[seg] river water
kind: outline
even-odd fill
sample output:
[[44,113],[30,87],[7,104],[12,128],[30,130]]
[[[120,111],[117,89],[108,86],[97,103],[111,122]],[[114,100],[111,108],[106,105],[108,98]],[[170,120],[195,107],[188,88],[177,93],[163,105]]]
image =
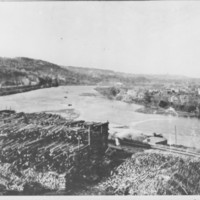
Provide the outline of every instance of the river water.
[[[50,88],[32,91],[29,92],[0,97],[0,109],[10,108],[20,112],[30,112],[51,111],[55,111],[63,115],[65,110],[75,109],[79,116],[77,119],[82,119],[86,121],[99,121],[103,122],[108,121],[112,124],[119,125],[126,125],[130,127],[129,131],[132,135],[136,130],[142,133],[161,133],[168,139],[168,143],[175,143],[175,127],[176,125],[177,140],[177,144],[181,144],[187,146],[199,148],[200,140],[200,120],[193,118],[183,118],[177,117],[138,113],[134,111],[142,106],[133,104],[129,104],[119,101],[109,100],[103,97],[94,90],[94,86],[61,86],[56,88]],[[84,93],[91,93],[94,95],[80,95]]]

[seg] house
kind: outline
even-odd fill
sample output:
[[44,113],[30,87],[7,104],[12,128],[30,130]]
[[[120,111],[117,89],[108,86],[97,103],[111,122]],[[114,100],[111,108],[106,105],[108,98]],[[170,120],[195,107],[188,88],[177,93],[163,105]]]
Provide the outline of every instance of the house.
[[197,94],[200,95],[200,88],[197,89]]
[[196,112],[199,116],[200,113],[200,110],[198,106],[196,108]]
[[175,93],[179,93],[180,92],[179,88],[171,88],[171,92]]
[[178,114],[174,108],[170,107],[166,110],[165,111],[166,113],[174,116],[178,116]]
[[188,95],[181,95],[179,96],[180,102],[182,105],[188,102],[189,100]]
[[30,85],[33,86],[38,84],[38,82],[34,81],[30,81]]
[[131,95],[126,95],[122,97],[122,101],[129,103],[130,103],[134,100],[133,99]]
[[137,92],[134,90],[128,90],[127,93],[127,95],[131,96],[134,100],[135,99],[137,98]]
[[30,80],[27,78],[23,78],[21,81],[23,85],[27,86],[30,85]]
[[161,100],[167,102],[169,101],[169,95],[162,94],[162,95],[160,99]]
[[157,93],[153,95],[151,100],[154,104],[158,104],[159,103],[161,98],[161,94]]
[[138,92],[137,95],[137,99],[141,100],[144,99],[145,95],[144,92]]
[[180,101],[178,96],[173,95],[169,97],[168,101],[171,103],[173,103],[178,104]]
[[115,86],[122,87],[123,85],[124,84],[120,82],[116,82],[115,85]]

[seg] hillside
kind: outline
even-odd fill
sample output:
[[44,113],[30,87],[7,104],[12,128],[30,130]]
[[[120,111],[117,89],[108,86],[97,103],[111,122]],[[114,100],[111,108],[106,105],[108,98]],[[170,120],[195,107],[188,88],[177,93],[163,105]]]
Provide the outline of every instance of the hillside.
[[158,86],[169,84],[178,84],[180,85],[186,83],[184,82],[188,82],[192,84],[198,84],[200,83],[200,79],[198,78],[193,78],[185,76],[180,75],[166,74],[136,74],[120,72],[109,70],[93,68],[77,67],[67,66],[63,66],[63,68],[76,73],[80,75],[82,77],[89,77],[89,79],[97,80],[96,81],[96,83],[101,84],[113,85],[114,82],[114,84],[120,82],[130,87],[138,85],[143,85],[147,86],[152,84]]
[[97,83],[99,84],[108,85],[108,84],[111,85],[118,83],[122,83],[125,85],[131,85],[144,83],[149,83],[150,81],[151,80],[142,75],[136,75],[128,73],[118,72],[110,70],[101,69],[91,68],[80,67],[64,66],[64,68],[80,75],[80,77],[89,78],[87,79],[93,80]]
[[1,88],[17,86],[34,86],[38,85],[48,87],[60,85],[86,85],[109,84],[114,84],[118,82],[128,85],[133,84],[137,82],[148,82],[149,80],[144,77],[134,77],[133,75],[122,73],[116,72],[109,70],[94,69],[77,67],[62,67],[58,65],[41,60],[34,59],[22,57],[18,57],[16,58],[0,58],[0,86]]
[[45,61],[26,58],[21,57],[19,58],[0,58],[0,83],[2,87],[5,86],[21,86],[38,85],[51,84],[52,81],[58,81],[60,85],[61,84],[76,84],[79,82],[77,77],[76,74],[66,69],[64,69],[57,65]]
[[110,70],[90,68],[80,67],[65,66],[61,66],[45,61],[41,60],[22,57],[12,58],[4,58],[0,57],[0,88],[20,87],[49,87],[61,85],[114,85],[118,84],[132,87],[137,85],[146,86],[153,84],[161,85],[166,83],[170,83],[174,82],[178,84],[182,84],[183,82],[188,81],[199,82],[199,79],[191,79],[191,78],[173,75],[159,75],[137,74],[118,72]]

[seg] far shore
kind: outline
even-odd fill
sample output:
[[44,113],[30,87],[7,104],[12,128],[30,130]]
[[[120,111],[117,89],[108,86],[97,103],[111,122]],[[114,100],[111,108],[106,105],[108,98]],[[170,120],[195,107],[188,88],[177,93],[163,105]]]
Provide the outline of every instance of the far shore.
[[193,113],[184,112],[180,111],[176,111],[177,114],[169,113],[165,111],[167,110],[159,107],[148,107],[144,106],[144,107],[137,109],[136,112],[147,114],[155,114],[166,115],[170,115],[178,117],[191,118],[197,118],[197,116]]
[[150,104],[146,104],[144,100],[145,99],[135,100],[129,100],[131,99],[126,100],[126,94],[125,94],[118,96],[117,93],[118,88],[117,90],[115,87],[107,88],[99,87],[95,88],[100,94],[106,98],[111,100],[122,101],[129,104],[135,104],[143,106],[135,111],[140,113],[149,114],[170,115],[179,117],[190,118],[200,118],[197,114],[193,112],[189,112],[177,110],[174,110],[174,114],[172,111],[171,113],[167,111],[169,107],[169,106],[165,108],[157,105],[155,106],[149,103]]
[[0,88],[0,96],[5,96],[14,94],[27,92],[29,91],[41,89],[46,88],[48,87],[38,86],[40,85],[35,85],[33,86],[22,86],[16,87],[18,86],[8,87]]
[[[40,85],[25,86],[21,86],[5,87],[1,87],[0,90],[0,96],[4,96],[20,93],[28,92],[30,91],[42,89],[55,87],[64,86],[91,86],[96,87],[96,85],[82,85],[74,84],[70,84],[64,85],[63,84],[56,86]],[[91,96],[95,96],[95,94],[93,94],[83,93],[82,96],[86,96],[90,95]]]

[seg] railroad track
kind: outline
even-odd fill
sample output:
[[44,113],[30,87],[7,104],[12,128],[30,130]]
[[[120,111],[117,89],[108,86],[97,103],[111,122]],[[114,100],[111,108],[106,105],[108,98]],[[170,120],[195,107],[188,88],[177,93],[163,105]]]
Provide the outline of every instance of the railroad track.
[[168,152],[173,153],[179,154],[187,156],[192,157],[200,158],[200,153],[189,151],[188,150],[174,147],[161,145],[151,145],[151,148],[154,149],[155,149]]
[[134,150],[135,148],[146,149],[153,149],[167,152],[172,153],[178,154],[190,157],[193,157],[200,158],[200,153],[194,152],[196,151],[191,151],[187,149],[184,149],[171,146],[163,145],[158,145],[148,144],[150,145],[137,144],[136,142],[128,141],[123,141],[120,147],[116,146],[115,145],[110,143],[109,146],[109,147],[114,149],[127,151],[130,152],[135,152]]

